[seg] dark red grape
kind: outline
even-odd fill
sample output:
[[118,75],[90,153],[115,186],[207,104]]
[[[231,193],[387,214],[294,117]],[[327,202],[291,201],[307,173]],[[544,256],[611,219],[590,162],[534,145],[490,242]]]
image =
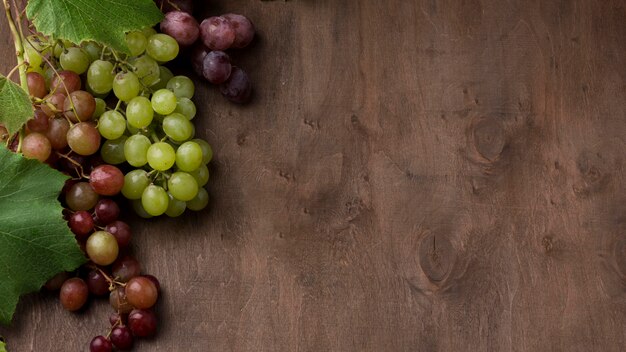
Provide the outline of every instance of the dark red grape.
[[77,211],[70,215],[68,224],[72,232],[76,235],[77,239],[82,240],[86,240],[89,234],[93,233],[94,227],[94,222],[92,216],[86,211]]
[[95,111],[96,105],[95,99],[89,92],[78,90],[73,92],[65,99],[63,109],[64,115],[74,123],[91,120]]
[[124,184],[124,174],[115,166],[104,164],[93,169],[90,175],[90,184],[96,193],[103,195],[107,195],[111,196],[120,192]]
[[111,341],[109,341],[106,337],[102,336],[97,336],[91,341],[90,346],[90,352],[111,352],[113,348]]
[[126,247],[130,242],[132,234],[130,227],[127,223],[118,220],[111,223],[106,226],[105,230],[113,235],[116,239],[120,248]]
[[49,117],[40,109],[36,109],[34,113],[34,117],[27,122],[27,128],[29,132],[35,132],[44,133],[44,134],[48,131],[49,127]]
[[230,21],[223,17],[209,17],[200,23],[200,36],[205,46],[212,50],[225,50],[231,47],[235,39],[236,35],[235,31]]
[[175,39],[181,47],[188,47],[195,43],[199,36],[200,31],[198,23],[195,18],[188,13],[180,11],[171,11],[166,14],[160,25],[161,31],[164,33],[169,35]]
[[156,287],[158,292],[162,291],[161,290],[160,282],[159,281],[155,276],[151,275],[142,275],[152,281],[155,286]]
[[221,85],[220,86],[220,90],[223,96],[232,102],[236,103],[241,104],[248,102],[251,96],[251,91],[252,89],[250,81],[247,75],[244,71],[237,67],[233,67],[231,74],[228,80]]
[[220,84],[228,80],[228,79],[231,74],[232,67],[230,61],[230,57],[225,53],[221,51],[211,51],[204,57],[203,64],[203,77],[213,84]]
[[133,257],[129,255],[117,259],[114,263],[112,267],[112,276],[117,280],[122,282],[126,282],[135,277],[141,274],[141,266],[139,262]]
[[96,218],[96,222],[101,225],[106,225],[116,221],[120,213],[120,209],[116,202],[111,199],[101,199],[96,205],[94,210]]
[[50,279],[45,283],[44,288],[45,288],[50,291],[54,291],[59,290],[65,281],[70,278],[70,274],[66,272],[60,272]]
[[88,296],[89,292],[87,284],[83,280],[79,278],[72,278],[65,281],[61,287],[59,296],[61,304],[66,310],[71,311],[75,311],[81,308],[86,303]]
[[30,95],[37,98],[43,98],[47,93],[45,79],[40,73],[34,72],[27,72],[27,82]]
[[98,270],[93,269],[89,272],[86,280],[89,292],[97,296],[103,296],[109,293],[109,288],[110,284],[104,275]]
[[67,136],[68,131],[69,133],[70,126],[69,122],[64,118],[54,118],[49,121],[49,127],[46,135],[50,142],[52,149],[56,150],[60,150],[64,148],[68,145]]
[[135,309],[130,312],[128,319],[128,325],[131,331],[135,336],[140,337],[147,337],[155,334],[157,327],[157,320],[156,316],[154,312],[150,310]]
[[118,326],[112,329],[110,337],[111,341],[115,347],[119,350],[130,350],[133,345],[133,338],[132,334],[130,330],[127,326],[121,325],[123,326]]
[[63,112],[64,104],[66,97],[63,93],[55,93],[44,97],[44,102],[40,106],[41,110],[50,117],[55,117],[55,115]]
[[60,93],[64,95],[71,93],[80,89],[82,83],[79,75],[72,71],[66,70],[57,72],[59,76],[55,75],[50,84],[50,91],[53,93]]
[[255,29],[253,25],[250,20],[246,17],[242,15],[234,14],[227,14],[222,16],[231,22],[231,24],[235,31],[236,36],[232,45],[233,48],[243,48],[250,44],[254,37],[255,33]]
[[112,326],[123,324],[127,321],[127,315],[123,314],[120,314],[116,312],[115,312],[111,314],[109,318],[109,321]]

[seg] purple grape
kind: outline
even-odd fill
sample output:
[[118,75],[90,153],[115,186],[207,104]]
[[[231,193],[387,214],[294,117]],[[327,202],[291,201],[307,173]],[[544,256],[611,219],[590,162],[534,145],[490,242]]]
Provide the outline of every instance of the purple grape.
[[88,274],[86,280],[87,285],[90,293],[97,296],[103,296],[109,293],[109,283],[105,277],[100,271],[96,270],[91,270]]
[[227,81],[220,85],[220,90],[223,96],[232,102],[236,103],[241,104],[248,102],[251,96],[251,91],[252,89],[250,81],[246,73],[241,69],[237,67],[233,67],[231,72],[230,77]]
[[204,59],[210,50],[199,41],[194,47],[191,54],[191,61],[192,67],[198,76],[203,77],[203,65]]
[[246,17],[242,15],[234,14],[227,14],[222,16],[231,22],[231,24],[235,31],[236,36],[234,41],[232,45],[233,48],[243,48],[250,44],[254,37],[255,33],[255,29],[253,25],[250,20]]
[[133,345],[133,338],[132,334],[130,330],[127,326],[121,325],[123,326],[118,326],[112,329],[110,337],[111,341],[115,347],[119,350],[130,350]]
[[205,57],[203,61],[203,76],[210,82],[214,84],[220,84],[224,82],[228,79],[231,74],[232,65],[231,65],[229,56],[225,53],[221,51],[210,51]]
[[97,336],[91,341],[90,346],[90,352],[111,352],[112,350],[112,345],[111,343],[106,337],[102,336]]
[[98,201],[95,206],[95,219],[98,224],[103,225],[107,225],[117,220],[120,213],[120,209],[117,203],[111,199],[106,198]]
[[200,25],[200,35],[203,42],[210,50],[226,50],[232,46],[236,36],[236,33],[230,21],[223,17],[211,17],[204,20]]
[[113,235],[116,239],[120,248],[126,247],[130,242],[132,235],[131,229],[128,224],[122,221],[117,220],[111,223],[106,226],[105,230]]
[[157,325],[157,320],[156,316],[154,312],[150,310],[135,309],[130,312],[128,319],[128,325],[130,329],[135,336],[141,337],[145,337],[153,335],[156,333]]
[[175,39],[181,47],[188,47],[195,43],[199,36],[200,32],[199,25],[195,18],[186,12],[178,11],[171,11],[166,14],[160,26],[162,32],[169,35]]

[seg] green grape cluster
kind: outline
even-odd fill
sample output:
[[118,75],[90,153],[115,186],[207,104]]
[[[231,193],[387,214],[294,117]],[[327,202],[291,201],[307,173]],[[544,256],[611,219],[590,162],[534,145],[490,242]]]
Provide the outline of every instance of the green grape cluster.
[[[195,128],[192,121],[196,115],[196,106],[192,100],[195,90],[194,82],[186,76],[175,76],[164,64],[176,58],[179,52],[179,46],[175,39],[168,35],[156,32],[151,28],[128,33],[126,39],[130,55],[119,53],[95,43],[90,42],[77,46],[67,42],[58,41],[52,45],[43,43],[37,38],[31,38],[26,47],[26,55],[30,64],[28,71],[39,73],[52,82],[56,73],[48,72],[42,62],[47,53],[64,70],[73,72],[83,77],[86,90],[95,97],[95,110],[93,114],[97,130],[104,139],[99,151],[103,160],[110,165],[128,164],[132,169],[125,174],[122,194],[132,201],[133,207],[141,217],[159,216],[163,214],[173,217],[179,216],[187,209],[197,211],[206,207],[209,199],[205,186],[210,178],[207,165],[213,157],[212,147],[205,141],[195,137]],[[115,109],[107,108],[104,99],[115,104]]]

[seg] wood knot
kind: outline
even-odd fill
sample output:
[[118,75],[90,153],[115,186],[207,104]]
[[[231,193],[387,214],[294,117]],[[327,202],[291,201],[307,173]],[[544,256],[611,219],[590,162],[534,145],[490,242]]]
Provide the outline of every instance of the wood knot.
[[546,236],[542,238],[542,245],[546,254],[547,254],[553,251],[554,244],[553,241],[552,237],[548,236]]
[[490,162],[494,162],[498,159],[502,152],[506,143],[506,134],[500,123],[496,120],[492,119],[482,119],[473,125],[472,134],[473,139],[472,140],[474,146],[479,154],[485,159]]
[[430,280],[435,282],[442,281],[449,273],[452,267],[456,257],[454,249],[449,240],[442,236],[438,236],[434,234],[427,234],[422,240],[419,247],[419,262],[423,271]]

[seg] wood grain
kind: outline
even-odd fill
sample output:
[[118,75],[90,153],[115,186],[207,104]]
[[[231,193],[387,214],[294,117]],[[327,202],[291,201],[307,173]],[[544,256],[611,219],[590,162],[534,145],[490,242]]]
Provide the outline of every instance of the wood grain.
[[[227,104],[213,87],[199,85],[200,115],[196,132],[213,143],[216,153],[209,189],[212,199],[210,210],[175,220],[134,221],[136,251],[148,271],[161,278],[165,291],[158,310],[162,321],[157,339],[140,342],[135,351],[620,351],[626,346],[626,52],[626,2],[618,0],[502,1],[498,0],[350,1],[218,1],[205,3],[204,15],[235,11],[250,16],[258,27],[259,37],[251,49],[233,53],[234,60],[249,72],[255,87],[254,103],[244,107]],[[12,328],[1,328],[11,351],[83,351],[90,338],[106,328],[109,308],[104,302],[94,303],[87,313],[78,315],[63,312],[53,297],[37,294],[22,299]],[[4,24],[0,44],[7,53],[11,48]],[[1,59],[5,73],[13,64],[9,54]]]

